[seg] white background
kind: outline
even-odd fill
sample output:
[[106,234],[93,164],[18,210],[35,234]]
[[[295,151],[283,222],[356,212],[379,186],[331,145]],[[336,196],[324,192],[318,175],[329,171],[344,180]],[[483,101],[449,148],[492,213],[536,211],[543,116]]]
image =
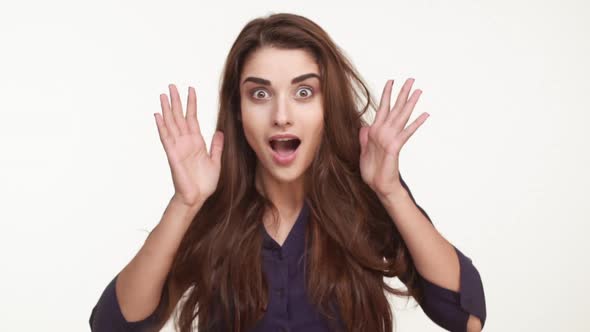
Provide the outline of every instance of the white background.
[[[283,11],[304,15],[321,25],[352,60],[378,98],[387,79],[395,79],[394,97],[407,76],[417,78],[413,88],[424,90],[410,121],[426,111],[432,114],[402,149],[400,170],[419,204],[428,212],[439,232],[472,259],[483,279],[488,315],[485,331],[585,331],[590,308],[588,219],[589,157],[590,9],[584,1],[411,1],[345,3],[321,1],[278,1],[208,2],[186,1],[37,1],[3,2],[0,6],[0,141],[1,259],[0,308],[3,331],[87,331],[90,313],[106,284],[131,260],[161,216],[173,190],[170,173],[152,113],[160,112],[159,93],[168,93],[167,84],[177,83],[184,105],[188,86],[196,86],[199,121],[208,146],[215,126],[220,73],[229,48],[244,25],[255,17]],[[441,331],[417,306],[394,300],[398,331]]]

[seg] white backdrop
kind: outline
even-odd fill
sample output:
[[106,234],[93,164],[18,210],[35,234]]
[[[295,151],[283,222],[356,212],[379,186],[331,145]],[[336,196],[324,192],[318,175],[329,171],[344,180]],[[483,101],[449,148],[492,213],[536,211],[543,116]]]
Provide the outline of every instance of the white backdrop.
[[[389,1],[381,3],[367,0],[353,4],[300,1],[201,2],[172,0],[158,2],[138,1],[40,1],[4,2],[0,5],[0,138],[1,260],[0,307],[3,331],[89,331],[89,314],[107,283],[134,257],[151,229],[157,224],[173,191],[169,168],[158,135],[153,113],[160,112],[159,93],[168,93],[167,84],[176,83],[185,106],[188,85],[196,86],[199,121],[208,146],[215,127],[220,72],[228,50],[244,24],[254,17],[284,11],[305,15],[322,26],[345,51],[379,98],[386,79],[395,78],[394,97],[406,77],[416,77],[414,87],[424,91],[408,124],[424,111],[431,115],[401,151],[400,170],[419,204],[428,212],[439,232],[473,260],[483,279],[488,315],[485,331],[584,331],[590,311],[589,258],[587,191],[590,185],[588,78],[590,74],[590,6],[583,1]],[[393,300],[398,331],[441,331],[418,307]]]

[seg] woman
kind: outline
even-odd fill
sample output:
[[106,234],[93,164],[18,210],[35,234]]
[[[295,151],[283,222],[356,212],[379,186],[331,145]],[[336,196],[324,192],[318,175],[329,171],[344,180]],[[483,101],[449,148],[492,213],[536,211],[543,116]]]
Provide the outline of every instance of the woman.
[[[471,261],[437,232],[426,213],[415,202],[398,169],[399,150],[429,115],[424,113],[406,128],[406,124],[421,92],[417,90],[408,98],[414,79],[406,80],[393,107],[389,107],[393,82],[387,81],[378,108],[357,71],[323,30],[312,21],[294,14],[275,14],[248,22],[231,48],[223,71],[217,127],[208,154],[200,131],[196,113],[196,92],[190,87],[185,117],[176,87],[170,84],[171,107],[165,94],[161,95],[163,115],[155,114],[158,131],[171,168],[175,192],[161,220],[132,261],[109,283],[91,314],[90,324],[94,331],[133,330],[160,330],[179,303],[177,325],[184,332],[196,326],[201,331],[393,331],[394,318],[385,293],[415,298],[430,319],[449,331],[478,331],[486,321],[485,302],[481,278]],[[382,277],[399,277],[407,287],[407,291],[390,287]],[[362,117],[370,107],[378,112],[370,126]]]

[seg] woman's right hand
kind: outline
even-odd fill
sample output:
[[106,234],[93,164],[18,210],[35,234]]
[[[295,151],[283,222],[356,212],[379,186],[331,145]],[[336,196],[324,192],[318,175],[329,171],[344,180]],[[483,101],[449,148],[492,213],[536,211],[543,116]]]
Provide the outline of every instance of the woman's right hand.
[[200,204],[215,191],[219,179],[221,158],[224,139],[222,131],[217,131],[213,136],[209,153],[207,153],[205,142],[201,134],[197,116],[196,95],[194,88],[189,87],[186,117],[184,116],[178,90],[174,84],[169,84],[170,95],[172,102],[172,110],[166,94],[160,94],[160,99],[163,116],[158,113],[154,113],[158,130],[171,170],[173,182],[175,189],[174,198],[190,207]]

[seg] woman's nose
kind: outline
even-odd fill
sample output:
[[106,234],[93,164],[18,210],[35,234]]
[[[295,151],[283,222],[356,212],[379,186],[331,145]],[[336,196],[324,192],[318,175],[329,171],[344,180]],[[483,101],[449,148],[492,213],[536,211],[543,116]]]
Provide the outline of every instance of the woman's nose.
[[292,121],[289,100],[285,97],[277,98],[277,102],[275,106],[275,109],[273,113],[273,121],[275,125],[284,126],[288,124],[292,124]]

